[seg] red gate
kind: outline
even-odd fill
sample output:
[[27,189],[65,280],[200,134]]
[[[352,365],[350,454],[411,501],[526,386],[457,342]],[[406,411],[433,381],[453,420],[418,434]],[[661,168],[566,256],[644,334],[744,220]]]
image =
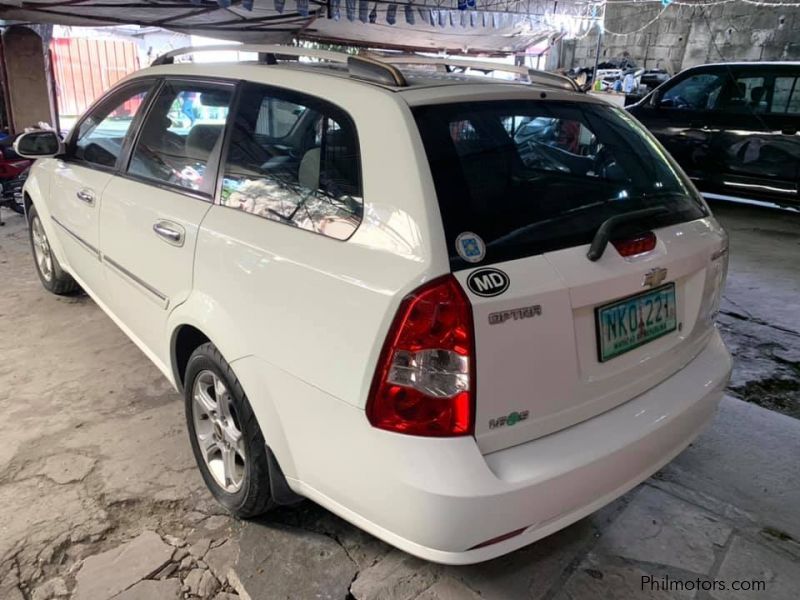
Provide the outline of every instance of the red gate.
[[[67,117],[80,115],[99,97],[108,90],[118,81],[139,68],[137,47],[134,42],[119,40],[80,38],[55,38],[51,42],[59,114]],[[132,112],[136,107],[126,107]]]

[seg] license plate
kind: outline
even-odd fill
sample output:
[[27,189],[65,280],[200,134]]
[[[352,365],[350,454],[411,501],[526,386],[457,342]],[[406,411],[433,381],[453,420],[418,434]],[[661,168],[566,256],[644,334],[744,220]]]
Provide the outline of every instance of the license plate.
[[632,296],[595,309],[599,361],[604,362],[641,346],[673,331],[677,328],[675,283],[669,283],[656,289]]

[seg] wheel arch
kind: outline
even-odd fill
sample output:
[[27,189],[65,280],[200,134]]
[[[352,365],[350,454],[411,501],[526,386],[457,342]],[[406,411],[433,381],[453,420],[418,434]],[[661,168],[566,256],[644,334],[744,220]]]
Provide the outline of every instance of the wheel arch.
[[194,288],[184,301],[173,307],[167,321],[167,332],[169,332],[169,360],[176,387],[182,392],[186,365],[191,354],[197,347],[206,342],[212,342],[229,364],[245,354],[240,337],[235,334],[235,322],[224,308],[212,297]]
[[234,322],[225,310],[209,296],[195,290],[187,301],[175,308],[170,318],[170,363],[176,387],[184,394],[184,377],[189,358],[196,348],[207,342],[213,343],[234,372],[239,380],[255,413],[269,448],[283,474],[292,478],[295,473],[293,456],[280,417],[280,413],[273,399],[271,390],[263,388],[262,380],[251,378],[249,373],[243,372],[236,361],[248,355],[241,343],[242,336],[238,335]]
[[170,362],[175,383],[179,391],[183,392],[185,380],[184,380],[186,368],[191,354],[200,346],[205,343],[212,341],[201,329],[189,324],[184,324],[176,326],[172,333],[170,343]]
[[30,209],[33,204],[32,199],[30,195],[27,190],[23,192],[23,203],[25,214],[26,220],[27,220]]
[[30,224],[30,212],[32,207],[35,207],[40,219],[42,225],[47,235],[50,248],[63,270],[71,273],[71,267],[64,251],[61,239],[57,234],[56,228],[51,220],[51,214],[50,209],[46,202],[43,195],[39,180],[30,176],[23,189],[23,199],[26,223]]

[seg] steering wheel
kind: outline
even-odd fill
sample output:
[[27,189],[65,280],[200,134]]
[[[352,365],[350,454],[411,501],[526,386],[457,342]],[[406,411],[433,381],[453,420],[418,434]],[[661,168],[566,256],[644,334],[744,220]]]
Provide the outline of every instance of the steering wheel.
[[682,109],[691,108],[691,103],[686,99],[679,95],[677,95],[672,98],[672,107]]

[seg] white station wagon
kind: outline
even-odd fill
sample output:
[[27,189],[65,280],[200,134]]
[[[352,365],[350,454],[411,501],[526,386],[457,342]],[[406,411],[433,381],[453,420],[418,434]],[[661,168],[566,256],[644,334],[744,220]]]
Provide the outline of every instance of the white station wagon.
[[59,295],[83,288],[185,396],[187,426],[197,463],[211,492],[232,514],[247,518],[306,497],[407,553],[441,563],[466,564],[497,557],[551,534],[598,509],[644,480],[683,450],[712,418],[730,375],[731,361],[714,323],[727,268],[728,239],[689,180],[653,137],[624,111],[575,91],[567,79],[517,68],[527,83],[469,76],[456,61],[397,56],[370,57],[284,47],[239,47],[259,52],[257,61],[221,64],[173,64],[176,51],[121,82],[90,109],[63,142],[51,131],[30,132],[16,141],[19,154],[38,157],[24,190],[33,251],[43,287]]

